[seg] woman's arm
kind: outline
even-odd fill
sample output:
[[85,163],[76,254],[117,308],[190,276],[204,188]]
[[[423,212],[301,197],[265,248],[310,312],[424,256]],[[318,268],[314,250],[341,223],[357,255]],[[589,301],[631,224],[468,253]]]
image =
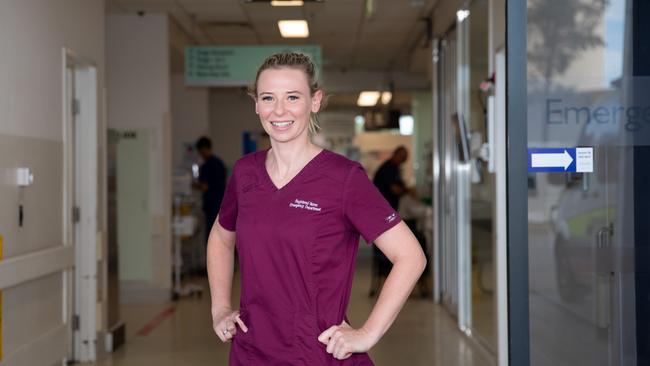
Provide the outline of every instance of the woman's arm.
[[208,241],[207,250],[207,267],[211,298],[211,311],[213,322],[213,328],[222,341],[229,341],[236,333],[235,323],[239,324],[243,331],[248,331],[244,323],[240,321],[238,312],[232,310],[231,303],[234,262],[235,234],[223,228],[219,223],[218,218],[213,225]]
[[365,324],[360,329],[354,329],[345,323],[330,328],[320,335],[318,340],[327,345],[327,352],[332,354],[336,359],[344,359],[357,352],[365,352],[375,345],[390,327],[409,296],[415,284],[424,270],[427,261],[418,241],[403,221],[379,236],[374,242],[379,248],[394,265],[386,280],[378,299]]

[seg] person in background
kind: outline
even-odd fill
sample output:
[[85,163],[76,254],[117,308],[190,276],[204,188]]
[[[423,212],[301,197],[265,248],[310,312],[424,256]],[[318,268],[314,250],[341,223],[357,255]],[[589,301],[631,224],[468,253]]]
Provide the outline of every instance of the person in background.
[[[392,156],[379,167],[374,176],[373,183],[392,208],[397,211],[399,207],[400,197],[405,194],[407,190],[402,178],[400,169],[402,165],[408,158],[408,152],[404,146],[399,146],[393,152]],[[375,246],[373,246],[373,252],[372,275],[369,296],[373,296],[378,292],[382,285],[384,279],[386,279],[390,272],[392,267],[391,261]]]
[[226,169],[222,160],[213,153],[211,140],[206,137],[201,137],[196,143],[196,148],[204,163],[200,166],[198,181],[194,182],[194,187],[202,192],[203,199],[202,206],[206,221],[206,245],[213,224],[217,218],[224,194],[226,183]]
[[408,158],[408,152],[404,146],[399,146],[394,151],[391,157],[380,166],[376,172],[373,181],[374,185],[376,186],[382,195],[389,203],[393,209],[398,210],[400,197],[406,192],[406,187],[402,179],[400,169],[403,164]]

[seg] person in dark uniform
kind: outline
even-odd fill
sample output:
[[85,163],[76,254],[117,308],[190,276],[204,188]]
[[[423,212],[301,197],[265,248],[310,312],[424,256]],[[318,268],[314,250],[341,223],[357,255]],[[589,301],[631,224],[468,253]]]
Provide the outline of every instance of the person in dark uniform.
[[226,183],[226,169],[222,160],[213,154],[211,140],[206,137],[201,137],[196,143],[196,148],[204,163],[200,166],[198,181],[193,186],[203,192],[203,200],[202,205],[206,221],[206,244],[213,224],[217,218],[224,194]]
[[[394,150],[391,158],[386,161],[379,167],[374,176],[373,183],[392,208],[397,211],[398,209],[400,198],[407,190],[407,189],[402,179],[400,170],[401,166],[408,158],[408,152],[404,146],[400,146]],[[378,291],[381,286],[382,280],[386,278],[390,272],[392,264],[388,258],[375,246],[373,246],[373,259],[371,284],[369,296],[374,296]]]
[[389,203],[393,209],[397,210],[399,205],[399,199],[407,191],[401,176],[400,166],[408,159],[408,152],[404,146],[400,146],[394,150],[392,157],[381,165],[375,174],[373,181],[374,185],[378,188],[380,192]]

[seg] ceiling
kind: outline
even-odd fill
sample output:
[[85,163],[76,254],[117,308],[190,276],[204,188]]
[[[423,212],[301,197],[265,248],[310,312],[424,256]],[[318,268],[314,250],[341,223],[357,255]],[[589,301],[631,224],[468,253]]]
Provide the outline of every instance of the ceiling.
[[[438,0],[326,0],[321,3],[306,3],[301,7],[274,7],[264,3],[248,3],[242,0],[108,0],[108,10],[113,13],[134,12],[140,11],[169,13],[176,24],[185,33],[188,44],[252,45],[289,44],[318,44],[322,46],[323,66],[326,73],[331,69],[340,72],[357,71],[362,72],[405,73],[426,76],[429,50],[427,43],[427,23],[421,20],[430,15]],[[283,19],[305,19],[309,21],[310,35],[309,39],[291,40],[282,38],[277,27],[277,21]],[[374,4],[374,12],[369,16],[366,11],[367,1]],[[182,62],[182,55],[177,55],[177,62]]]

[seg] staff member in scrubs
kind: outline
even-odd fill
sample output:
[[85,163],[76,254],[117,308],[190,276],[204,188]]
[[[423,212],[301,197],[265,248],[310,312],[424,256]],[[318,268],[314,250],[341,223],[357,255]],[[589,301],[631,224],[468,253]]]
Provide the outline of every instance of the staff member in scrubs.
[[[217,221],[210,234],[207,261],[212,303],[211,308],[214,330],[222,342],[232,342],[229,365],[373,365],[366,352],[376,344],[392,324],[426,265],[426,259],[415,237],[370,181],[361,165],[335,153],[319,148],[309,138],[317,129],[314,116],[320,109],[323,96],[316,79],[314,65],[308,56],[297,53],[281,53],[268,57],[259,69],[251,92],[260,121],[271,140],[271,148],[244,156],[234,166]],[[346,318],[360,234],[367,242],[376,244],[394,264],[375,306],[364,323]],[[239,255],[241,275],[241,299],[238,311],[230,306],[235,244]]]

